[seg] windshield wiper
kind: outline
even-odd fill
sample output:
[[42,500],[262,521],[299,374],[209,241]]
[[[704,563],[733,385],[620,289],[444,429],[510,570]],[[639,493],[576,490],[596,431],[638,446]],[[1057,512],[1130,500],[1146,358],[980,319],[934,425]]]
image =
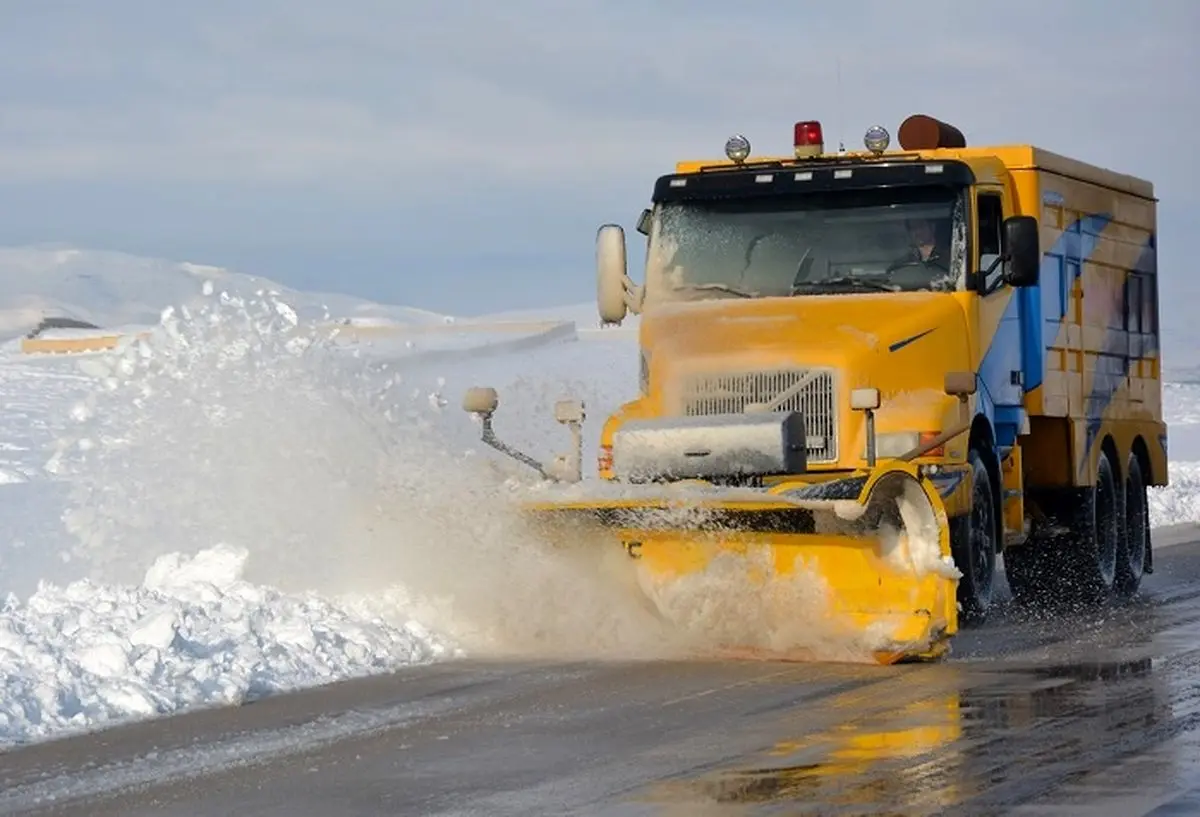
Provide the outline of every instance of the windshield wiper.
[[795,283],[792,288],[793,292],[803,289],[817,289],[827,287],[846,287],[865,289],[873,291],[894,292],[894,287],[882,281],[871,280],[860,276],[838,276],[814,281],[804,281]]
[[739,289],[728,284],[716,282],[710,283],[689,283],[680,285],[675,289],[687,289],[701,291],[717,291],[731,294],[745,298],[752,298],[757,297],[759,293]]

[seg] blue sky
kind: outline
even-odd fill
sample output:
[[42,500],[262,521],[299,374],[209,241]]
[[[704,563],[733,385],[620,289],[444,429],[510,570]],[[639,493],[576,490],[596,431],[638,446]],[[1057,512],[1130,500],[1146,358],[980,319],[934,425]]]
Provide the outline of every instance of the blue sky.
[[[461,314],[593,299],[595,227],[606,220],[632,226],[654,182],[677,158],[719,156],[727,134],[743,131],[758,150],[788,152],[793,121],[815,117],[825,123],[828,142],[858,147],[865,127],[878,121],[892,132],[909,113],[926,112],[957,124],[971,143],[1026,141],[1154,180],[1160,197],[1162,286],[1169,320],[1183,297],[1200,295],[1185,238],[1200,234],[1200,104],[1193,78],[1200,77],[1200,2],[1169,0],[1140,4],[1088,0],[991,4],[926,3],[813,3],[601,0],[415,3],[408,0],[207,0],[191,4],[141,0],[41,0],[7,4],[0,32],[0,244],[55,242],[224,265],[303,287],[338,291]],[[640,263],[641,245],[631,240],[632,262]]]

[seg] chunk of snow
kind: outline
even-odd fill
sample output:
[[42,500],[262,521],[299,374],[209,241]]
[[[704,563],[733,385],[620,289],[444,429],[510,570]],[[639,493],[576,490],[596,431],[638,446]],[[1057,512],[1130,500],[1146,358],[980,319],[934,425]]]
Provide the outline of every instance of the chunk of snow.
[[172,552],[155,561],[139,586],[103,586],[84,580],[61,587],[45,584],[24,603],[12,601],[0,612],[0,746],[200,705],[241,702],[265,694],[441,658],[455,653],[449,645],[422,628],[357,617],[336,604],[311,594],[286,594],[242,580],[245,552],[218,546],[189,556]]

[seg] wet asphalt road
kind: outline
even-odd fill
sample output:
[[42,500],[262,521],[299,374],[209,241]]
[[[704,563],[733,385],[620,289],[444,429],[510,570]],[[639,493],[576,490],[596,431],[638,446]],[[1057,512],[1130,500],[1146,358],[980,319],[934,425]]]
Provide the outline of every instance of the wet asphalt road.
[[544,814],[631,815],[851,814],[1090,815],[1181,817],[1200,813],[1200,531],[1189,529],[1156,541],[1188,540],[1159,552],[1142,599],[1119,609],[1064,620],[1039,620],[1003,609],[987,627],[960,635],[952,659],[937,665],[878,667],[762,663],[442,664],[261,701],[244,707],[201,712],[38,745],[0,755],[0,814],[79,815],[521,815]]

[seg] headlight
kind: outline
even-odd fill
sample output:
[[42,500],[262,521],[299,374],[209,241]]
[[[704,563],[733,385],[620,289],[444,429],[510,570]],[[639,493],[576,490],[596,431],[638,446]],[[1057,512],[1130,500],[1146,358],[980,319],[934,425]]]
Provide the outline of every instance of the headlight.
[[[937,436],[941,432],[933,431],[903,431],[880,433],[876,435],[876,456],[882,459],[899,457],[923,444]],[[944,456],[944,446],[939,446],[927,452],[922,456]]]

